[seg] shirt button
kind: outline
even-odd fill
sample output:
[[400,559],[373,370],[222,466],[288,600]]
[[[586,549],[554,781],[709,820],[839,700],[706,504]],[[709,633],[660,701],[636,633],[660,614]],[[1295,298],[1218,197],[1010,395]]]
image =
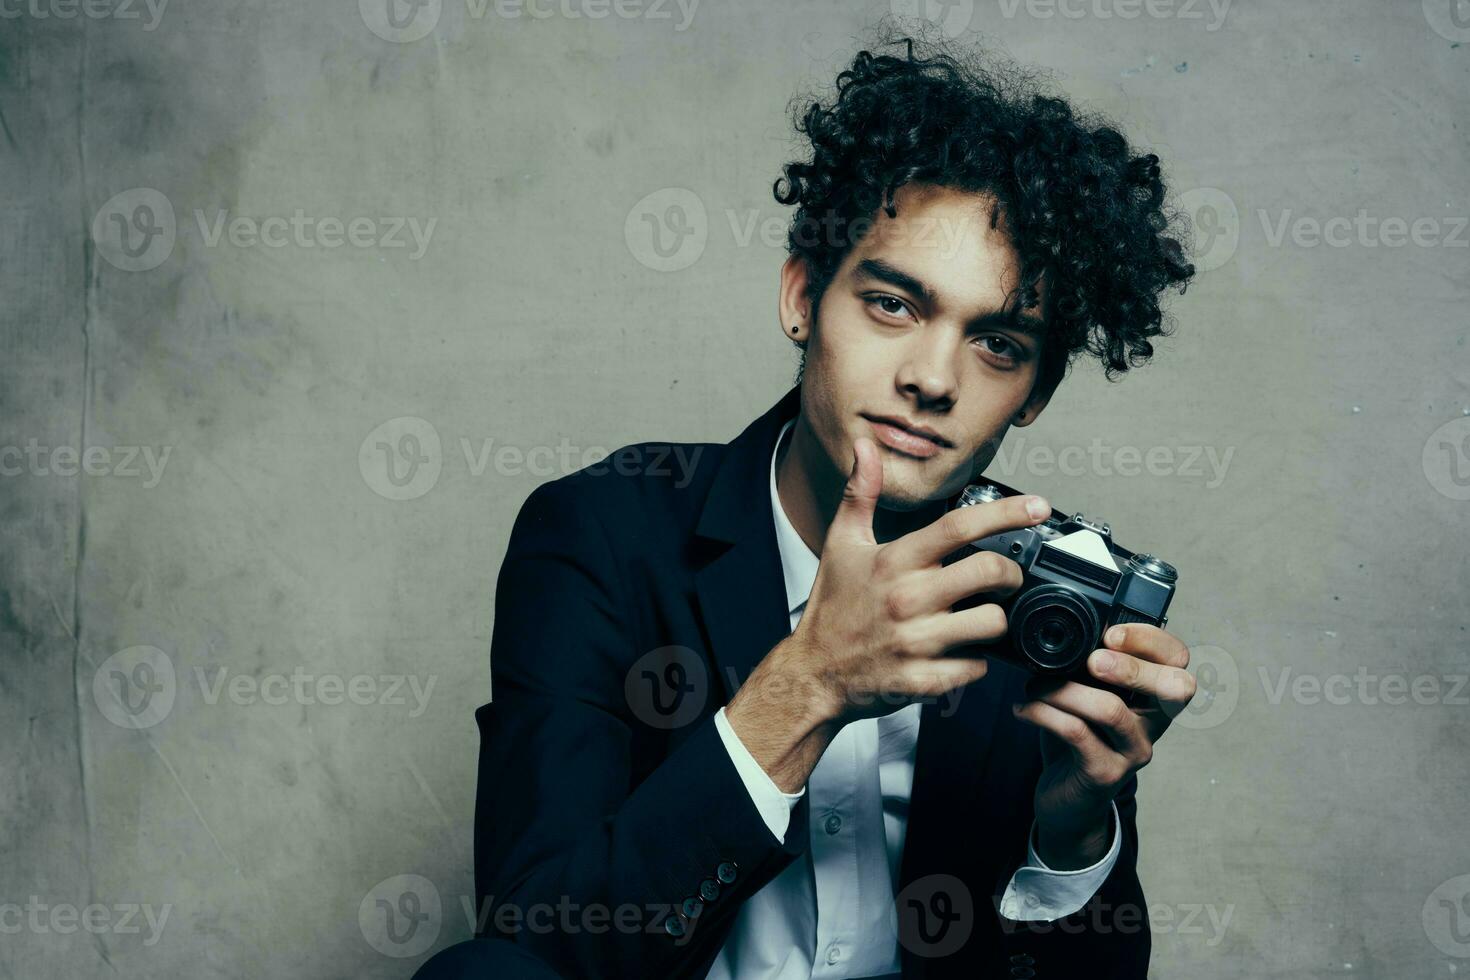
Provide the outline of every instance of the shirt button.
[[843,822],[841,816],[837,814],[832,814],[827,817],[824,824],[827,835],[836,835],[840,830]]
[[841,948],[835,943],[828,947],[826,954],[826,961],[829,965],[837,963],[841,958]]

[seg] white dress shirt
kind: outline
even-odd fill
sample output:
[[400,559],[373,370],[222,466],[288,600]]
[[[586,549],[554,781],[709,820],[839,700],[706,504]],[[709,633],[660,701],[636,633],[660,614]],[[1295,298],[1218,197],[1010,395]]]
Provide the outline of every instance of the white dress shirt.
[[[731,932],[707,975],[709,979],[817,980],[876,977],[901,971],[894,895],[905,836],[922,704],[911,704],[886,716],[855,721],[844,726],[826,749],[800,793],[783,793],[743,746],[720,708],[715,717],[716,728],[750,795],[774,837],[783,843],[791,811],[804,793],[810,791],[809,849],[747,900],[738,911]],[[1054,920],[1081,909],[1111,871],[1121,847],[1114,807],[1112,845],[1105,858],[1090,868],[1064,872],[1047,868],[1028,839],[1028,863],[1012,875],[1000,907],[1013,920]],[[820,563],[788,520],[777,493],[776,458],[795,420],[783,427],[771,459],[770,495],[792,629],[796,626],[810,594]]]

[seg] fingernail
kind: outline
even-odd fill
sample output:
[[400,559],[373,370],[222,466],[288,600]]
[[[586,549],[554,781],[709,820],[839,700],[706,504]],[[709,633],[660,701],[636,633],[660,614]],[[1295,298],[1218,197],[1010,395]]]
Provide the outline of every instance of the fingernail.
[[1116,625],[1109,629],[1106,635],[1106,641],[1111,644],[1116,646],[1122,643],[1126,636],[1126,628],[1121,625]]
[[1034,519],[1039,519],[1044,518],[1050,514],[1051,509],[1049,503],[1044,499],[1038,496],[1032,496],[1027,499],[1026,504],[1026,509],[1030,517]]
[[1108,672],[1113,668],[1116,662],[1116,658],[1113,653],[1103,650],[1096,653],[1093,658],[1093,668],[1102,672]]

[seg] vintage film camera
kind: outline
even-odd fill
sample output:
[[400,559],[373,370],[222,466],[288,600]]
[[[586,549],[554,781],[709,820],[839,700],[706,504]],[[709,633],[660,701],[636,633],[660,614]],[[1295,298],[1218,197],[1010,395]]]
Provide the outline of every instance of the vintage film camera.
[[[1135,554],[1112,541],[1110,525],[1076,514],[1068,516],[1055,511],[1044,523],[1031,527],[1006,531],[972,542],[971,548],[1004,554],[1021,566],[1024,578],[1021,588],[1001,603],[1008,620],[1008,634],[986,649],[986,656],[997,656],[1040,676],[1086,675],[1085,662],[1091,651],[1098,648],[1104,631],[1113,625],[1133,622],[1164,626],[1178,577],[1175,567],[1149,554]],[[971,484],[965,488],[954,503],[957,508],[1000,499],[1006,494],[991,484]]]

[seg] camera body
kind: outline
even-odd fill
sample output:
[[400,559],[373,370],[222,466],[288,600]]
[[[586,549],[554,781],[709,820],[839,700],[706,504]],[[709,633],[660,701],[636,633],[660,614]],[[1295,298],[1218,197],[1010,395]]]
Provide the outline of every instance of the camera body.
[[[1043,524],[1016,530],[1008,530],[970,543],[973,549],[995,552],[1013,560],[1023,569],[1023,586],[1001,603],[1008,620],[1008,633],[985,652],[989,656],[998,656],[1033,673],[1046,676],[1085,675],[1087,655],[1100,646],[1104,630],[1119,623],[1145,623],[1162,626],[1179,577],[1173,566],[1149,554],[1136,554],[1114,543],[1109,524],[1076,514],[1070,516],[1055,511]],[[973,484],[963,489],[954,506],[972,506],[1006,496],[995,484]]]

